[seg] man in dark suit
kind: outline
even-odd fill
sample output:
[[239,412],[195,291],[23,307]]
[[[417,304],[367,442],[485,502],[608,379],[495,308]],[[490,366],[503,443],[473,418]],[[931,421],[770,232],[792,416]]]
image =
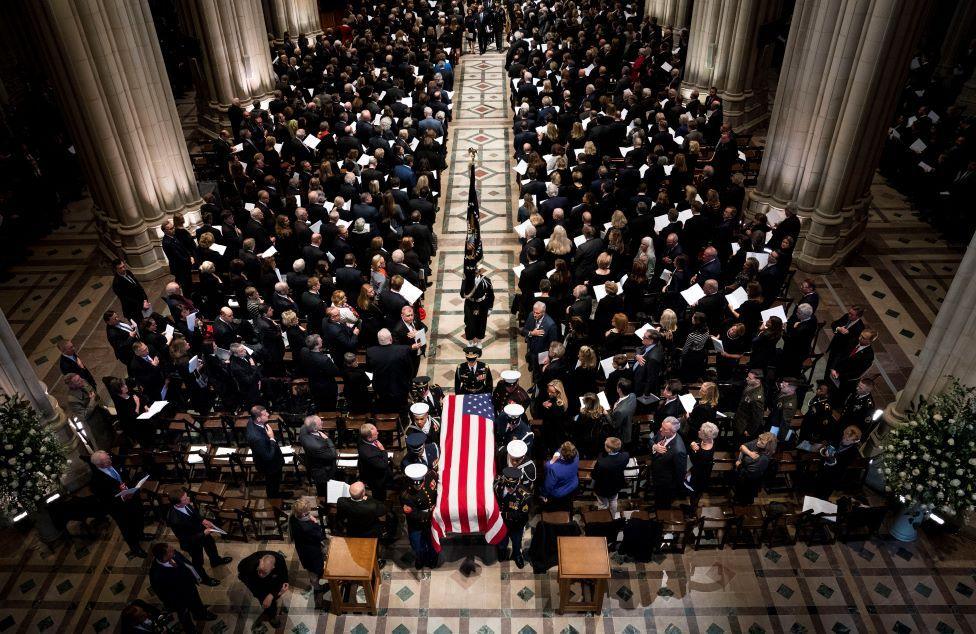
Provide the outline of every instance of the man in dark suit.
[[429,267],[432,256],[436,253],[436,238],[431,228],[421,222],[421,215],[419,211],[412,211],[410,218],[410,222],[403,229],[404,236],[408,236],[414,238],[414,248],[418,256],[425,267]]
[[387,490],[393,483],[393,473],[390,459],[383,445],[379,440],[377,428],[373,424],[365,423],[360,428],[360,438],[358,444],[358,470],[360,478],[369,488],[374,498],[385,503]]
[[687,467],[687,451],[683,441],[677,433],[680,423],[678,418],[669,415],[662,423],[660,431],[655,435],[651,448],[652,452],[651,467],[650,471],[655,498],[655,507],[661,509],[670,508],[682,485]]
[[774,251],[769,253],[767,265],[761,269],[758,275],[758,281],[761,287],[764,300],[764,307],[768,307],[777,299],[783,280],[785,272],[781,271],[778,261],[778,253]]
[[521,331],[526,340],[527,346],[526,357],[530,368],[532,368],[534,373],[538,373],[540,365],[539,354],[543,352],[548,352],[551,343],[558,340],[559,335],[557,325],[550,316],[546,314],[545,304],[537,300],[532,306],[532,312],[526,319]]
[[639,396],[644,396],[650,394],[656,394],[660,386],[660,378],[663,366],[663,349],[659,342],[660,338],[659,332],[653,329],[647,329],[642,336],[642,345],[636,350],[634,371],[635,393]]
[[785,218],[773,227],[771,244],[773,248],[778,248],[784,237],[790,237],[795,245],[801,230],[801,223],[799,217],[797,216],[795,203],[789,203],[784,210]]
[[112,285],[112,289],[122,305],[122,313],[128,319],[139,320],[144,316],[142,312],[148,299],[147,295],[140,282],[135,279],[124,261],[116,259],[113,263],[114,272]]
[[339,359],[347,352],[355,352],[358,347],[358,336],[360,331],[359,327],[350,327],[342,321],[339,307],[329,306],[326,311],[326,316],[321,322],[322,337],[334,359]]
[[343,265],[336,270],[335,277],[336,288],[345,292],[347,297],[351,299],[358,298],[362,286],[365,281],[361,272],[357,265],[357,261],[354,254],[348,252],[343,259]]
[[707,280],[720,280],[722,272],[721,264],[718,258],[718,253],[715,247],[709,246],[704,249],[702,256],[702,264],[696,277],[695,282],[702,283]]
[[228,350],[233,343],[238,343],[242,341],[240,322],[235,319],[232,309],[225,306],[220,309],[217,318],[212,322],[214,343],[217,347]]
[[129,375],[142,387],[144,396],[149,402],[160,400],[162,396],[162,391],[167,382],[159,356],[152,355],[148,346],[142,342],[132,343],[133,356],[129,364]]
[[280,319],[282,314],[287,310],[291,310],[299,314],[300,310],[296,302],[291,296],[291,290],[287,282],[279,282],[274,285],[274,292],[271,298],[271,304],[274,310],[274,314],[277,319]]
[[834,334],[827,348],[828,355],[825,373],[825,381],[829,376],[831,371],[837,364],[839,360],[849,355],[857,343],[864,328],[863,316],[864,310],[862,306],[852,305],[845,315],[831,323],[831,328]]
[[133,356],[132,344],[139,341],[138,332],[134,325],[130,322],[123,322],[117,312],[108,309],[103,316],[103,320],[106,325],[106,337],[114,351],[116,357],[123,365],[128,366]]
[[246,430],[246,437],[257,471],[263,475],[265,479],[266,494],[268,499],[281,499],[280,486],[284,461],[284,457],[275,437],[274,432],[268,423],[270,416],[266,408],[256,405],[250,408],[250,417]]
[[681,381],[676,379],[671,379],[665,385],[661,394],[661,399],[658,405],[654,417],[658,425],[665,419],[669,417],[681,418],[685,413],[684,409],[679,398],[683,389]]
[[[149,572],[149,582],[153,592],[160,600],[166,609],[175,612],[185,632],[197,632],[195,620],[210,621],[217,620],[218,616],[211,611],[203,604],[196,586],[202,579],[200,573],[195,571],[185,556],[175,550],[171,545],[164,543],[156,543],[152,548],[153,559]],[[218,582],[206,585],[218,585]]]
[[410,304],[399,292],[401,290],[404,280],[403,276],[395,275],[390,280],[389,287],[380,292],[378,299],[378,304],[384,315],[386,322],[389,326],[393,326],[400,317],[402,308]]
[[627,379],[621,379],[616,383],[616,394],[608,394],[608,399],[617,399],[612,404],[610,415],[613,433],[617,435],[625,447],[631,448],[633,440],[633,419],[637,405],[636,396],[633,392],[633,383]]
[[323,340],[321,336],[313,334],[306,337],[306,345],[299,353],[298,359],[301,370],[309,379],[309,389],[320,411],[332,411],[336,409],[338,390],[336,378],[339,374],[338,368],[334,362],[334,358],[327,354],[323,348]]
[[719,293],[719,286],[715,278],[710,278],[702,283],[702,288],[706,295],[696,303],[696,310],[704,314],[707,322],[710,333],[715,334],[719,332],[722,325],[730,315],[728,300],[723,295]]
[[318,415],[309,415],[304,420],[304,424],[299,434],[299,441],[303,448],[305,465],[316,488],[316,494],[321,497],[326,497],[328,493],[328,482],[335,475],[337,454],[334,443],[325,430],[323,422]]
[[250,407],[261,400],[261,386],[262,372],[260,367],[242,343],[233,343],[230,347],[229,371],[237,387],[237,393],[244,407]]
[[847,356],[840,358],[829,374],[835,388],[832,403],[836,408],[842,406],[849,395],[855,390],[857,382],[871,366],[874,362],[875,354],[872,345],[877,336],[874,330],[865,328],[861,334],[856,345]]
[[343,394],[350,413],[363,413],[372,411],[373,405],[373,395],[370,390],[371,380],[360,366],[354,353],[346,353],[343,357],[343,371],[344,387]]
[[354,482],[349,489],[350,497],[343,497],[338,500],[336,517],[337,523],[345,536],[354,537],[383,537],[383,524],[387,512],[385,503],[374,494],[372,498],[366,495],[366,488],[363,482]]
[[127,479],[124,473],[117,470],[113,465],[111,456],[106,451],[96,451],[91,455],[90,462],[91,476],[90,487],[95,497],[114,520],[131,551],[126,555],[145,558],[147,554],[139,543],[147,538],[143,532],[142,502],[138,490],[120,495],[120,493],[130,490],[137,483]]
[[279,601],[290,588],[288,581],[288,565],[286,559],[281,553],[267,550],[259,550],[241,560],[238,565],[238,577],[258,601],[263,609],[260,619],[265,619],[276,629],[281,626],[281,620],[279,614]]
[[612,519],[617,517],[617,501],[619,493],[626,485],[625,470],[630,458],[629,454],[621,450],[623,444],[621,438],[609,437],[604,442],[605,453],[598,458],[592,472],[593,489],[597,499],[598,508],[610,510]]
[[80,358],[73,343],[70,339],[62,339],[56,344],[60,352],[59,361],[59,368],[62,375],[77,374],[89,384],[92,388],[97,390],[96,380],[91,372]]
[[539,289],[539,285],[542,280],[546,278],[548,266],[544,260],[540,259],[540,255],[538,251],[535,247],[529,247],[527,251],[528,262],[518,279],[518,286],[522,301],[522,308],[523,314],[528,314],[531,310],[533,303],[536,301],[534,295]]
[[788,320],[783,333],[784,345],[780,359],[780,366],[777,370],[777,374],[783,377],[800,377],[804,362],[811,353],[814,341],[817,335],[817,321],[813,317],[813,308],[807,304],[800,304],[797,308],[795,315]]
[[800,288],[802,295],[800,299],[796,301],[793,311],[794,316],[798,306],[803,303],[809,304],[815,313],[819,305],[820,299],[819,295],[816,290],[815,282],[810,278],[806,278],[800,282]]
[[313,233],[310,237],[309,244],[305,245],[302,249],[301,255],[306,264],[306,268],[311,271],[315,271],[319,261],[324,260],[328,257],[322,247],[322,236],[318,233]]
[[418,342],[409,346],[393,344],[392,335],[389,330],[384,328],[377,333],[378,345],[367,348],[366,355],[366,369],[373,373],[373,382],[377,411],[399,412],[406,404],[414,371],[412,352],[421,346]]
[[206,573],[204,567],[204,552],[206,552],[212,568],[229,563],[232,557],[220,557],[212,533],[218,528],[211,521],[203,518],[199,511],[191,502],[188,489],[178,485],[168,493],[172,504],[166,516],[166,522],[179,541],[181,547],[190,555],[192,563],[205,585],[212,586],[219,585],[219,580],[213,578]]
[[604,242],[602,238],[597,237],[595,229],[589,226],[583,226],[583,234],[587,238],[577,249],[574,261],[574,270],[576,279],[587,279],[595,271],[597,258],[604,249]]
[[163,233],[162,242],[162,248],[168,260],[170,272],[183,289],[192,289],[191,271],[193,263],[192,255],[176,237],[175,226],[172,220],[166,220],[162,226]]

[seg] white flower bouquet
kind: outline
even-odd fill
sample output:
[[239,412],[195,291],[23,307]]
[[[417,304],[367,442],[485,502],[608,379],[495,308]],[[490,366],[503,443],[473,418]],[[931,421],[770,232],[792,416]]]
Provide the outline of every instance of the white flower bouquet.
[[0,402],[0,512],[9,518],[25,512],[33,513],[42,501],[58,490],[61,478],[68,464],[66,447],[56,438],[52,431],[44,427],[30,403],[16,395],[10,397],[2,396]]

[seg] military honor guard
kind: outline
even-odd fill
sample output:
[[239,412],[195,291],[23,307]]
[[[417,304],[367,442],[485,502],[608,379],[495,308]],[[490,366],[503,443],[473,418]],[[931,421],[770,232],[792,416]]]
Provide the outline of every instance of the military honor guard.
[[499,449],[498,453],[502,458],[508,445],[512,440],[518,440],[524,443],[530,452],[534,441],[534,434],[525,417],[525,410],[523,406],[516,404],[510,404],[505,406],[502,413],[495,418],[495,429],[496,445]]
[[428,405],[430,415],[438,419],[440,418],[442,411],[442,403],[444,395],[443,389],[439,386],[435,384],[431,386],[431,380],[429,376],[418,376],[413,379],[412,383],[410,399],[412,404],[421,403]]
[[485,277],[485,269],[480,266],[471,278],[466,277],[464,286],[461,290],[461,294],[464,299],[464,323],[465,327],[464,336],[469,345],[480,347],[480,343],[485,337],[487,325],[487,320],[494,302],[493,286],[489,278]]
[[464,349],[466,361],[459,365],[455,374],[455,394],[487,394],[492,392],[492,381],[491,372],[485,363],[478,361],[482,353],[481,349],[475,346],[469,346]]
[[493,404],[497,413],[502,411],[507,404],[516,404],[525,408],[529,407],[531,400],[527,392],[518,384],[522,374],[517,370],[505,370],[501,374],[501,378],[496,385],[493,391]]
[[505,468],[510,467],[518,469],[521,474],[519,478],[531,484],[535,482],[537,478],[537,469],[536,465],[529,456],[529,445],[521,440],[511,440],[506,447],[507,459],[503,467]]
[[430,407],[427,403],[421,402],[411,404],[409,411],[410,421],[406,428],[405,432],[408,436],[414,432],[420,432],[429,440],[436,440],[439,436],[439,421],[430,415]]
[[405,474],[409,481],[408,487],[401,496],[401,504],[406,520],[409,539],[415,558],[415,567],[419,569],[426,567],[437,568],[437,554],[433,547],[431,539],[431,523],[432,513],[437,500],[437,479],[435,471],[420,463],[412,463],[406,467]]
[[[505,560],[510,557],[519,569],[523,568],[525,563],[522,551],[522,538],[529,515],[529,506],[532,495],[532,483],[523,479],[520,471],[513,467],[507,467],[502,470],[502,476],[496,479],[495,491],[507,532],[506,538],[499,546],[499,560]],[[505,554],[504,549],[510,542],[512,551]]]
[[405,473],[411,464],[422,464],[431,470],[436,471],[438,466],[440,455],[440,450],[437,444],[429,441],[427,435],[421,432],[415,431],[407,435],[406,439],[407,451],[402,459],[401,466]]

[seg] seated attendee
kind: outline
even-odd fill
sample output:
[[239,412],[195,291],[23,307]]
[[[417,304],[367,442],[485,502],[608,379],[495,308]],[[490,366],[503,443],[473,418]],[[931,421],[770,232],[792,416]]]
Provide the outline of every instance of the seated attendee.
[[776,452],[777,444],[776,436],[769,432],[763,432],[755,439],[743,444],[739,448],[739,454],[735,464],[734,477],[734,499],[737,504],[747,505],[753,503],[761,488],[763,480]]

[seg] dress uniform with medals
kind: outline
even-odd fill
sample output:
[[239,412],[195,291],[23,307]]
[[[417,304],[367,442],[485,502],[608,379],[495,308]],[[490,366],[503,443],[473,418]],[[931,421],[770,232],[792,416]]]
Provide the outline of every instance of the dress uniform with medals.
[[502,468],[512,467],[519,470],[521,474],[521,479],[528,483],[530,488],[537,479],[537,469],[536,465],[528,456],[529,446],[521,440],[512,440],[506,445],[507,459]]
[[432,545],[431,530],[432,513],[437,501],[437,479],[435,471],[422,464],[414,463],[407,467],[405,473],[410,482],[407,488],[401,495],[402,508],[405,514],[409,539],[415,558],[415,568],[429,567],[433,568],[437,566],[437,554]]
[[516,404],[528,409],[531,402],[529,395],[518,383],[521,376],[520,372],[516,370],[506,370],[501,373],[501,378],[493,390],[493,403],[496,413],[501,412],[507,404]]
[[470,280],[466,278],[461,294],[464,299],[464,337],[466,341],[476,343],[485,338],[488,317],[494,302],[494,296],[493,287],[490,279],[484,276],[484,269],[479,268],[474,276]]
[[503,457],[509,443],[513,440],[521,440],[530,452],[534,441],[534,435],[524,416],[525,409],[521,405],[515,404],[509,404],[504,407],[503,411],[495,420],[495,427],[496,445],[499,449],[499,459]]
[[801,440],[817,443],[834,437],[833,430],[836,424],[833,418],[828,387],[825,382],[821,382],[812,398],[804,415],[800,433]]
[[436,471],[440,455],[440,451],[438,445],[432,442],[428,442],[428,436],[421,432],[415,431],[408,434],[406,438],[407,451],[402,459],[401,466],[404,471],[412,464],[422,464],[431,470]]
[[440,422],[430,415],[430,406],[422,401],[411,405],[409,410],[410,416],[410,421],[406,428],[405,432],[408,436],[413,432],[419,432],[425,435],[427,440],[436,441],[439,437]]
[[439,386],[430,384],[431,379],[427,376],[418,376],[413,379],[413,383],[411,391],[411,403],[423,403],[428,404],[430,415],[439,419],[442,412],[442,403],[444,395],[443,389]]
[[478,361],[482,353],[480,348],[473,346],[467,346],[464,351],[467,361],[459,365],[455,374],[455,394],[486,394],[491,393],[492,379],[490,370],[485,363]]
[[502,472],[501,477],[496,480],[495,491],[507,532],[506,538],[499,546],[499,559],[504,559],[502,550],[507,543],[511,543],[511,558],[519,569],[523,568],[525,563],[522,553],[522,538],[529,515],[529,506],[532,495],[532,483],[522,479],[520,471],[513,467],[506,467]]
[[[839,432],[852,424],[861,430],[863,436],[867,435],[872,426],[870,420],[876,409],[870,389],[862,391],[861,382],[855,391],[846,398],[837,426]],[[831,442],[836,439],[830,438]]]

